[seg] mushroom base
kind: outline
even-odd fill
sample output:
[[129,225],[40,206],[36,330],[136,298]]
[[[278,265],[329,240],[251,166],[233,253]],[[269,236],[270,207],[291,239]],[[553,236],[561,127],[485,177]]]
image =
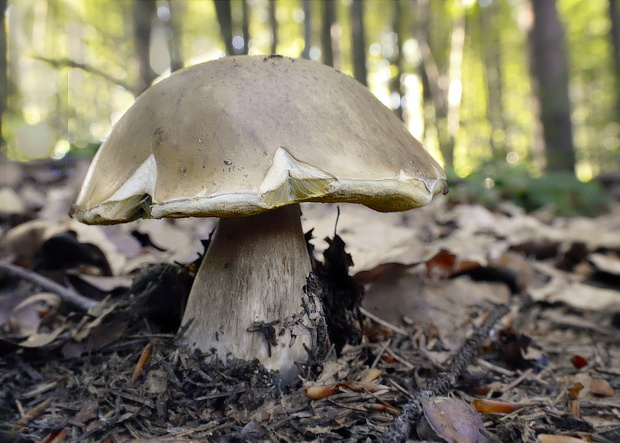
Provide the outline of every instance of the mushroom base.
[[[320,303],[308,299],[303,289],[311,269],[310,258],[301,226],[299,205],[290,205],[251,217],[222,219],[215,232],[191,290],[182,324],[188,326],[185,337],[189,346],[206,352],[215,350],[221,359],[236,358],[248,360],[256,358],[268,369],[279,370],[284,380],[297,374],[295,361],[305,361],[308,357],[306,349],[312,347],[313,326],[310,317],[321,315]],[[307,306],[312,306],[315,312],[307,312]]]

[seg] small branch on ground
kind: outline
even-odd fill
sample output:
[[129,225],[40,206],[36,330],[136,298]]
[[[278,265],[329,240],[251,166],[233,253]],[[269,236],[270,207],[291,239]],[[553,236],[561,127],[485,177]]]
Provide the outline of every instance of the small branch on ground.
[[13,264],[6,260],[0,261],[0,269],[8,273],[30,282],[38,286],[44,290],[57,294],[64,301],[81,310],[86,311],[97,304],[97,302],[87,298],[43,276],[25,268]]
[[422,401],[437,396],[443,396],[447,394],[467,365],[474,363],[480,348],[488,336],[494,325],[510,311],[506,305],[497,305],[484,321],[465,342],[452,359],[446,371],[442,372],[424,389],[415,391],[412,399],[406,404],[401,413],[394,421],[391,427],[385,435],[382,441],[386,443],[405,442],[409,436],[412,424],[422,416]]

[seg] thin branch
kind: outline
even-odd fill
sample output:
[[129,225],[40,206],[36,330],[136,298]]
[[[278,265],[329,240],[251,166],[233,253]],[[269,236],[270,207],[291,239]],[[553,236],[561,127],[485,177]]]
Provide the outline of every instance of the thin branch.
[[95,306],[97,302],[87,298],[41,275],[22,267],[14,265],[7,260],[2,260],[0,263],[0,269],[36,285],[47,291],[57,294],[61,299],[79,309],[85,311]]
[[510,311],[506,305],[497,305],[482,324],[462,346],[452,359],[446,371],[439,374],[425,389],[414,392],[412,399],[406,404],[401,413],[394,421],[391,427],[383,438],[383,442],[389,443],[406,441],[409,436],[412,425],[422,416],[422,401],[437,396],[442,396],[447,394],[467,365],[473,363],[481,346],[496,323]]
[[52,59],[41,56],[33,56],[32,58],[46,63],[56,68],[71,68],[80,69],[91,74],[98,76],[110,82],[122,87],[135,95],[136,92],[134,86],[103,71],[95,67],[66,58],[58,59]]
[[388,322],[373,314],[364,308],[360,306],[359,309],[362,314],[368,318],[388,329],[393,331],[399,334],[406,336],[408,335],[407,331],[399,327]]

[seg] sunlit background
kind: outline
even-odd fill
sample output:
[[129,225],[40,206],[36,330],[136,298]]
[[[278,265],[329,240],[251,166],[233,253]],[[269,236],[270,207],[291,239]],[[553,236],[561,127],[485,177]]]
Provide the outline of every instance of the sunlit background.
[[[364,43],[368,87],[387,106],[392,108],[439,161],[452,167],[458,175],[465,176],[488,162],[523,163],[536,172],[545,168],[544,154],[540,153],[540,126],[532,86],[527,32],[532,25],[532,13],[527,0],[363,0]],[[6,14],[8,34],[8,109],[4,118],[3,130],[9,157],[20,161],[46,157],[58,159],[67,155],[90,156],[139,92],[140,68],[135,46],[135,3],[143,0],[21,0],[10,2]],[[557,9],[564,29],[568,63],[570,108],[578,178],[586,181],[599,173],[620,168],[620,124],[618,120],[618,97],[611,36],[609,0],[557,0]],[[270,54],[274,46],[278,54],[325,62],[323,26],[325,20],[324,1],[280,0],[231,0],[232,48],[234,53]],[[150,19],[150,76],[168,76],[173,66],[186,66],[228,55],[215,5],[212,0],[156,0]],[[352,0],[334,0],[335,17],[328,28],[335,69],[354,75]],[[453,157],[448,160],[442,146],[446,141],[453,146]]]

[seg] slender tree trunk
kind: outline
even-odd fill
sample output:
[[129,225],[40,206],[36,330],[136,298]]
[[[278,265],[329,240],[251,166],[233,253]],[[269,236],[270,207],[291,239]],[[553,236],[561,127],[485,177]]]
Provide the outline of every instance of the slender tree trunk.
[[[462,96],[462,70],[466,24],[465,14],[461,12],[454,18],[450,46],[450,51],[448,71],[449,85],[445,102],[447,103],[447,136],[443,144],[439,145],[448,164],[452,165],[454,161],[454,149],[460,126],[460,111]],[[460,0],[457,0],[458,5],[456,9],[461,10]]]
[[184,7],[184,3],[177,1],[171,0],[168,2],[168,6],[170,13],[169,27],[171,34],[169,41],[170,65],[171,73],[182,68],[184,64],[182,49],[182,44],[183,38],[181,18]]
[[8,74],[7,51],[7,37],[6,22],[5,18],[7,6],[7,0],[0,0],[0,148],[5,147],[5,142],[3,134],[3,129],[5,117],[7,113],[8,103]]
[[302,5],[303,5],[304,19],[304,48],[302,54],[302,58],[306,59],[310,59],[310,50],[312,47],[312,4],[311,0],[303,0]]
[[618,5],[618,0],[609,0],[609,12],[611,27],[612,57],[614,61],[615,73],[615,81],[616,89],[615,87],[616,101],[616,120],[620,122],[620,8]]
[[503,89],[501,63],[501,50],[498,29],[494,26],[495,20],[498,16],[498,10],[499,4],[492,1],[489,5],[481,9],[479,16],[480,20],[480,43],[483,54],[485,69],[485,74],[487,97],[487,116],[491,124],[491,129],[490,144],[492,151],[493,160],[497,162],[505,161],[507,153],[505,142],[505,130],[503,114]]
[[242,0],[242,11],[243,15],[242,22],[242,31],[243,45],[241,53],[247,55],[249,51],[249,42],[250,38],[249,29],[250,14],[249,9],[248,0]]
[[401,0],[393,0],[393,6],[392,29],[397,37],[396,48],[393,56],[390,61],[392,65],[396,67],[396,74],[391,77],[389,85],[391,93],[396,93],[400,98],[399,104],[394,110],[395,114],[402,120],[404,120],[402,101],[404,94],[401,82],[401,76],[403,71],[402,64],[403,60],[402,53],[402,43],[403,39],[401,22],[403,14]]
[[276,0],[269,0],[269,19],[271,30],[272,35],[271,44],[271,54],[277,54],[278,36],[278,26],[276,14]]
[[150,47],[152,26],[152,22],[155,12],[155,2],[152,0],[134,0],[133,9],[134,39],[134,54],[138,63],[138,78],[136,90],[138,94],[148,88],[155,77],[150,65]]
[[529,0],[533,13],[533,23],[529,33],[529,37],[531,52],[531,75],[533,88],[536,92],[539,104],[539,118],[542,125],[545,154],[548,169],[554,171],[574,171],[575,163],[568,83],[569,75],[563,28],[559,18],[555,0],[540,1],[536,0]]
[[334,57],[332,33],[332,28],[336,21],[335,1],[330,0],[321,2],[322,8],[322,19],[321,42],[321,50],[323,63],[330,66],[334,66]]
[[363,0],[353,0],[351,4],[351,23],[352,45],[352,52],[354,77],[361,83],[367,87],[366,47],[366,42],[364,26],[364,5]]
[[[460,125],[461,81],[462,61],[465,29],[465,17],[461,14],[453,19],[448,46],[431,49],[429,38],[432,20],[431,4],[430,0],[411,0],[415,19],[414,34],[418,43],[422,60],[423,72],[423,82],[425,89],[425,101],[428,97],[434,110],[434,120],[441,153],[446,167],[453,167],[455,139]],[[433,53],[441,54],[444,50],[448,55],[448,61],[440,68]]]
[[434,96],[438,95],[436,91],[439,74],[436,64],[434,63],[428,42],[428,30],[430,26],[429,22],[428,5],[427,0],[410,0],[410,11],[413,18],[412,30],[412,34],[418,45],[421,56],[421,65],[420,74],[422,85],[422,92],[425,110],[425,114],[430,108],[434,108]]
[[234,48],[232,42],[233,38],[232,19],[230,0],[214,0],[214,4],[216,11],[217,19],[220,26],[220,30],[225,47],[226,55],[234,55]]

